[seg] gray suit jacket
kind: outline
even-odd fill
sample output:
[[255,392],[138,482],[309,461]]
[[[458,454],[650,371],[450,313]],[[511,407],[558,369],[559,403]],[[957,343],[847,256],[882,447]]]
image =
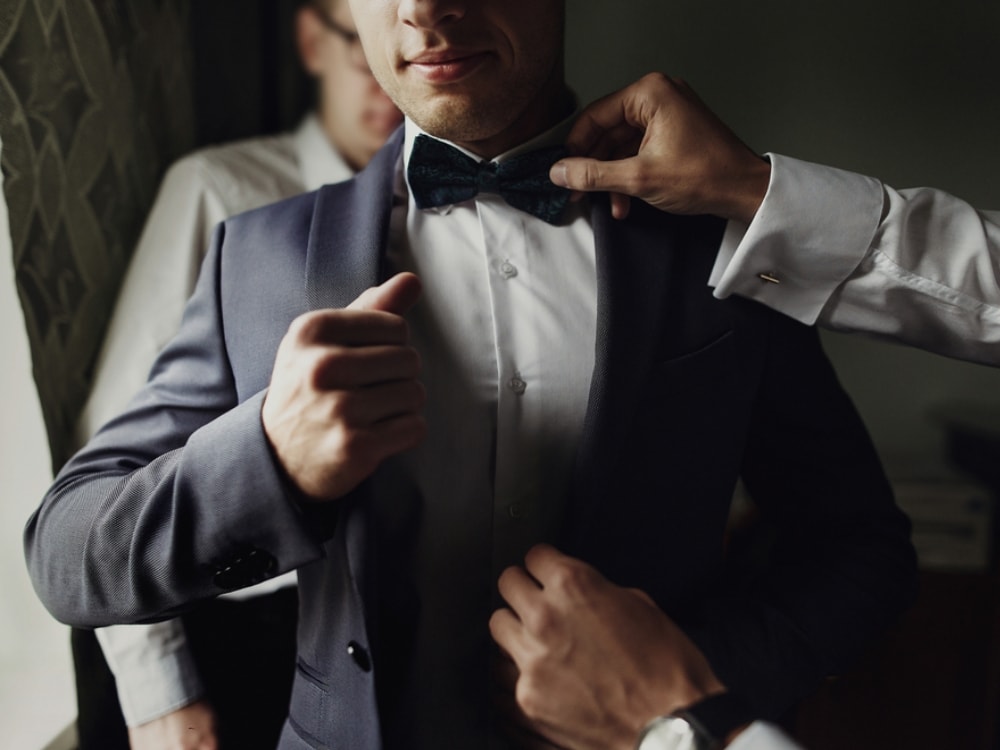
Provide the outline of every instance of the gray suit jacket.
[[[591,394],[564,531],[556,543],[591,562],[616,582],[645,589],[694,635],[723,681],[752,699],[764,714],[779,712],[826,675],[841,671],[912,597],[915,569],[907,519],[898,511],[861,422],[838,384],[812,330],[747,301],[714,299],[705,284],[723,226],[712,218],[681,218],[636,204],[627,222],[612,221],[604,200],[594,200],[593,218],[598,256],[598,332]],[[262,430],[260,410],[278,344],[294,316],[318,306],[343,306],[382,277],[393,182],[402,142],[398,134],[356,179],[231,219],[219,227],[179,335],[157,362],[146,390],[66,465],[26,529],[26,552],[32,579],[41,599],[58,619],[83,627],[170,617],[191,603],[296,568],[300,577],[299,666],[281,748],[377,748],[382,745],[376,690],[380,647],[371,616],[377,600],[366,484],[329,508],[305,507],[283,477]],[[765,564],[727,577],[723,540],[732,490],[741,476],[776,537]]]

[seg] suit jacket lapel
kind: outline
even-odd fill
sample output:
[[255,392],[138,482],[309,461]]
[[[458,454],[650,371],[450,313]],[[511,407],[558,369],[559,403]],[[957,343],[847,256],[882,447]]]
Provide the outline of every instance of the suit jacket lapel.
[[598,296],[596,354],[587,412],[576,461],[567,534],[562,543],[570,550],[579,553],[602,500],[613,493],[620,462],[619,452],[636,409],[642,407],[637,398],[653,364],[652,346],[664,335],[664,327],[672,324],[665,315],[674,260],[672,217],[634,202],[628,221],[612,219],[606,199],[594,199],[592,211],[592,224],[595,236]]
[[[397,164],[403,143],[403,131],[400,127],[366,168],[350,181],[324,187],[317,191],[308,241],[305,268],[305,283],[307,302],[310,309],[345,307],[366,289],[380,282],[384,273]],[[367,481],[336,503],[336,523],[340,525],[350,573],[357,593],[366,613],[365,620],[369,630],[369,643],[376,630],[375,609],[369,605],[373,600],[374,570],[370,492],[371,484]]]
[[305,284],[309,309],[345,307],[367,288],[381,282],[383,273],[397,165],[403,142],[403,129],[399,128],[366,168],[350,181],[320,188],[317,192],[307,250]]

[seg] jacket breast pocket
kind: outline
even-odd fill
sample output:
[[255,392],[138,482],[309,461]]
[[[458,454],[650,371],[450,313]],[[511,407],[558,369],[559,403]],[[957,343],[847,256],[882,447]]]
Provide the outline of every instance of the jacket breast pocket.
[[659,361],[654,364],[654,374],[666,372],[676,368],[693,367],[704,368],[709,371],[715,371],[715,365],[722,365],[725,358],[732,358],[735,354],[735,332],[731,329],[722,332],[703,345]]
[[654,364],[643,386],[631,431],[632,441],[630,455],[638,459],[632,466],[651,484],[663,483],[673,487],[688,485],[693,489],[722,479],[720,471],[729,476],[725,481],[732,481],[733,472],[738,466],[754,399],[755,366],[741,353],[734,331],[726,331],[702,347]]
[[660,411],[658,417],[664,417],[663,411],[677,415],[689,413],[693,419],[699,414],[707,414],[715,405],[723,403],[739,390],[739,374],[742,362],[736,342],[737,338],[732,329],[722,333],[704,345],[670,358],[654,362],[644,386],[644,397],[647,401],[647,406]]

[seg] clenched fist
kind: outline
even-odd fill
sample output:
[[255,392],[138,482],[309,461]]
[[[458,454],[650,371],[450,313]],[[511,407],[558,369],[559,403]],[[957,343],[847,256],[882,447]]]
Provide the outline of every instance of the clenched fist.
[[385,458],[416,446],[425,435],[426,425],[420,412],[425,400],[425,390],[417,378],[421,367],[417,352],[409,343],[408,325],[402,316],[418,301],[422,289],[417,275],[402,273],[365,292],[346,308],[311,311],[294,320],[278,348],[271,383],[262,408],[263,429],[290,480],[311,500],[319,502],[341,498],[371,474]]

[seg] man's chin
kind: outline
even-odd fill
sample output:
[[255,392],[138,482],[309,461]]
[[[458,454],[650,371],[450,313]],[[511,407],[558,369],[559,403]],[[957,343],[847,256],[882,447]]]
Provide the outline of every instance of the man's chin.
[[422,129],[429,134],[442,139],[454,142],[477,142],[491,137],[501,130],[508,123],[496,121],[497,117],[491,116],[490,107],[469,97],[452,95],[447,97],[438,96],[431,102],[426,101],[409,113],[411,119]]

